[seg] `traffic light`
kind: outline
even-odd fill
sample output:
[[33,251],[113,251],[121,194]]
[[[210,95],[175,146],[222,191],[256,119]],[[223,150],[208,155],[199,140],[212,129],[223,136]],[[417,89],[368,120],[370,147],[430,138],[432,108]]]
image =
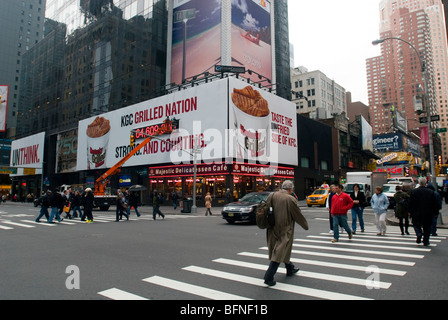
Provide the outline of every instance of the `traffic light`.
[[131,131],[130,138],[130,147],[133,148],[135,147],[135,134],[132,132]]

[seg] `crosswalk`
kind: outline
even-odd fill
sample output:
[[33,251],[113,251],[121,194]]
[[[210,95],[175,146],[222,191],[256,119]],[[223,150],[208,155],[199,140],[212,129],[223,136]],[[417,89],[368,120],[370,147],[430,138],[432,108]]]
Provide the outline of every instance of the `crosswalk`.
[[[13,230],[28,229],[43,228],[41,229],[54,228],[61,226],[74,226],[82,224],[86,224],[86,222],[79,219],[64,219],[60,222],[55,221],[54,225],[46,222],[45,218],[42,218],[40,223],[35,221],[35,215],[29,215],[23,214],[21,215],[4,215],[0,216],[0,232],[10,232]],[[115,214],[94,215],[94,223],[109,223],[115,221]],[[165,220],[182,219],[186,219],[197,218],[197,216],[187,215],[165,215]],[[147,216],[135,217],[131,217],[130,220],[135,221],[153,221],[152,214]]]
[[[182,268],[177,276],[153,275],[140,280],[148,286],[141,292],[126,292],[116,288],[99,292],[98,294],[111,300],[141,300],[158,299],[158,292],[165,292],[160,294],[161,299],[166,299],[166,289],[173,293],[176,299],[185,294],[184,300],[191,299],[191,295],[204,299],[217,300],[255,300],[267,292],[262,290],[272,290],[281,292],[291,299],[298,299],[306,297],[314,299],[339,300],[371,300],[375,298],[374,289],[389,290],[395,282],[405,278],[407,274],[416,264],[432,253],[433,249],[448,239],[448,233],[444,230],[439,230],[439,236],[431,237],[431,245],[427,247],[415,244],[415,236],[402,236],[397,227],[389,226],[387,236],[377,236],[373,226],[349,240],[342,234],[339,243],[331,243],[332,236],[327,233],[316,234],[294,239],[291,261],[301,269],[293,278],[286,277],[284,268],[280,268],[276,276],[277,286],[267,288],[262,279],[268,265],[268,248],[264,246],[250,252],[239,252],[233,257],[211,259],[213,267],[193,265]],[[243,290],[245,295],[238,291],[238,285],[251,286],[253,290]],[[377,274],[378,278],[370,277],[373,273]]]

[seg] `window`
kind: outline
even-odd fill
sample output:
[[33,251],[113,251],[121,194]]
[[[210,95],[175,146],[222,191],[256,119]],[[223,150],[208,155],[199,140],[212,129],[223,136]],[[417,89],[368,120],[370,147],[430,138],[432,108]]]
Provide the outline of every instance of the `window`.
[[310,159],[307,157],[302,157],[301,160],[301,167],[304,168],[310,168]]

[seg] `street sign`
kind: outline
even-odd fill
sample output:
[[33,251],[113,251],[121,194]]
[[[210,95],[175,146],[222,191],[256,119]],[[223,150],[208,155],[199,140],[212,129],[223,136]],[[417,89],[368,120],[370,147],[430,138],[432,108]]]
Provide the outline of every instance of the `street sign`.
[[[431,116],[431,122],[435,122],[440,121],[440,115],[435,115]],[[422,117],[424,118],[420,118],[420,123],[423,124],[427,123],[428,121],[427,117]]]
[[231,66],[215,65],[215,72],[222,72],[222,73],[226,72],[233,73],[246,73],[246,69],[245,67]]
[[437,130],[436,128],[436,133],[447,133],[448,132],[448,128],[438,128]]
[[179,23],[184,21],[187,20],[195,19],[196,17],[196,9],[187,9],[189,10],[178,11],[174,13],[174,23]]

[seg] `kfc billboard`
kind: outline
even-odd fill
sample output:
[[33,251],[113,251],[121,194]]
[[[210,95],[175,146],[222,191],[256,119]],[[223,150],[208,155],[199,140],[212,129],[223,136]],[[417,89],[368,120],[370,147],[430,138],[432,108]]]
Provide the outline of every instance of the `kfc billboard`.
[[297,142],[297,123],[294,104],[273,94],[234,78],[226,78],[144,102],[79,122],[78,133],[77,171],[111,168],[132,150],[130,144],[130,135],[132,130],[137,130],[137,144],[143,141],[144,135],[139,136],[139,132],[153,132],[167,117],[180,119],[180,129],[171,134],[158,137],[146,145],[126,162],[125,166],[156,165],[171,163],[177,165],[182,164],[186,165],[192,162],[194,145],[199,145],[198,163],[216,163],[225,161],[246,161],[268,165],[285,164],[298,165]]

